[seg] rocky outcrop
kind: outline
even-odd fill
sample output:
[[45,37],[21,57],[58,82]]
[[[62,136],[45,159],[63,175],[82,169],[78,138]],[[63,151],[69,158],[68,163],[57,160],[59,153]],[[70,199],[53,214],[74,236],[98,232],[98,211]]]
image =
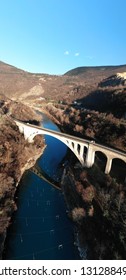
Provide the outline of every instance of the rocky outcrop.
[[100,87],[111,87],[122,86],[126,86],[126,72],[122,72],[124,73],[118,73],[107,78],[102,80],[98,85]]

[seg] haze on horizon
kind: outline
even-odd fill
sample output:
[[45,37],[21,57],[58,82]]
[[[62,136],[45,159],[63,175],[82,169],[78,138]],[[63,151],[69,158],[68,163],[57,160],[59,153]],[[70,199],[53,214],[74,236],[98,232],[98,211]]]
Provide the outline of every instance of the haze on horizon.
[[125,15],[126,7],[126,1],[124,0],[116,1],[118,0],[75,0],[45,0],[12,0],[14,1],[6,0],[1,2],[0,15],[1,37],[1,45],[0,60],[7,63],[27,71],[35,73],[60,74],[63,74],[69,70],[81,66],[121,65],[126,63],[126,40],[125,33],[126,19]]

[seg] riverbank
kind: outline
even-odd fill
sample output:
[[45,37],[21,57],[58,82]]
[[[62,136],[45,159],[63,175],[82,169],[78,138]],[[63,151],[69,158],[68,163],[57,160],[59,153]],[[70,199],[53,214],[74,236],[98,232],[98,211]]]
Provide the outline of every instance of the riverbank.
[[[25,171],[26,170],[32,167],[43,152],[45,148],[45,144],[43,138],[40,136],[36,136],[35,140],[33,144],[28,143],[24,138],[24,136],[20,133],[18,128],[12,119],[10,115],[12,115],[17,118],[28,121],[31,119],[31,121],[33,124],[36,120],[37,124],[40,119],[34,111],[26,106],[22,105],[23,104],[13,102],[6,98],[2,98],[0,105],[1,105],[0,112],[0,260],[2,257],[2,252],[4,247],[4,243],[6,236],[6,232],[8,227],[11,222],[12,213],[16,210],[16,206],[14,196],[21,178]],[[7,112],[10,111],[10,114]]]
[[[95,165],[89,169],[81,167],[79,163],[77,163],[74,157],[70,156],[68,150],[68,154],[66,158],[67,163],[65,167],[64,172],[61,183],[64,195],[68,210],[68,214],[69,216],[75,224],[76,228],[76,243],[80,252],[81,259],[125,259],[126,254],[125,231],[126,230],[125,223],[126,206],[125,201],[125,186],[116,182],[110,175],[106,175],[101,171],[97,165]],[[86,247],[86,253],[84,252]],[[68,163],[69,158],[70,160]]]
[[[65,156],[64,173],[62,180],[62,187],[67,206],[69,211],[69,215],[75,223],[77,227],[77,242],[80,251],[81,257],[85,259],[85,244],[87,247],[86,257],[94,259],[125,259],[126,253],[126,241],[125,236],[126,226],[126,205],[125,201],[126,193],[126,187],[123,176],[123,180],[118,177],[115,180],[114,174],[116,176],[121,169],[124,176],[125,174],[124,167],[122,164],[122,170],[119,161],[116,173],[113,173],[113,176],[104,174],[104,159],[98,158],[92,168],[82,168],[80,164],[77,161],[75,156],[68,151],[66,158]],[[105,119],[103,117],[103,123],[100,123],[100,129],[104,130],[105,123],[108,122],[108,128],[111,132],[111,142],[114,136],[114,142],[116,146],[119,143],[118,147],[125,149],[125,125],[123,120],[120,121],[110,116]],[[67,133],[72,134],[70,118],[72,117],[63,110],[50,105],[46,108],[49,109],[48,114],[52,115],[53,120],[58,118],[61,122],[59,126],[62,131]],[[78,116],[78,110],[77,112],[73,110],[73,120],[75,115]],[[89,121],[92,117],[86,113]],[[77,129],[81,135],[80,125]],[[97,113],[93,112],[93,116],[97,117]],[[106,142],[110,137],[106,135]]]

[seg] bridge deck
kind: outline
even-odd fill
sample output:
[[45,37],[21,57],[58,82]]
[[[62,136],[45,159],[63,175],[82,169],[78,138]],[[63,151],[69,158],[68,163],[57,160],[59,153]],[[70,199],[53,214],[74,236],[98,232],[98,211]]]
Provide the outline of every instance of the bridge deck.
[[123,156],[126,157],[126,152],[121,151],[117,149],[112,148],[104,145],[102,145],[90,140],[84,139],[74,136],[64,133],[55,131],[54,130],[46,129],[46,128],[35,125],[29,124],[30,123],[25,123],[16,119],[14,119],[15,121],[16,122],[24,126],[33,128],[41,131],[46,133],[47,132],[56,136],[64,137],[64,138],[74,141],[78,142],[82,144],[86,143],[87,144],[92,144],[95,146],[93,147],[98,147],[104,149],[109,150],[109,151]]

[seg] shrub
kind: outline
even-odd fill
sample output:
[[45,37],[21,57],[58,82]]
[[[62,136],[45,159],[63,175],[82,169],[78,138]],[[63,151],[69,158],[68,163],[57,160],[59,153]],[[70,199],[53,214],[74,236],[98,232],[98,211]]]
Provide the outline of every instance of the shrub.
[[72,211],[72,214],[71,212],[73,220],[76,222],[80,221],[86,216],[86,212],[84,208],[79,208],[75,207]]

